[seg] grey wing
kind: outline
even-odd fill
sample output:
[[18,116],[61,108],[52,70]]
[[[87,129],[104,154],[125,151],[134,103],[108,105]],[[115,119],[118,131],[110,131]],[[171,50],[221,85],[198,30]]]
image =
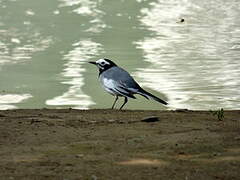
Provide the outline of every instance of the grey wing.
[[114,90],[123,95],[126,96],[133,98],[136,98],[132,95],[138,92],[141,88],[137,83],[131,76],[128,72],[121,68],[117,67],[113,67],[106,72],[108,73],[104,73],[104,77],[108,79],[114,79],[115,84],[114,88],[115,86]]

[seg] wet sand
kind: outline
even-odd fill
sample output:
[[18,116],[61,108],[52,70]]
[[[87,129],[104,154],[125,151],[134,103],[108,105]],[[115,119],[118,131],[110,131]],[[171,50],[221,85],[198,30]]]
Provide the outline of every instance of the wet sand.
[[140,111],[97,110],[47,109],[25,110],[14,110],[0,111],[0,179],[17,180],[21,179],[28,180],[36,179],[47,180],[76,180],[87,179],[91,180],[108,179],[164,179],[194,180],[221,179],[240,179],[240,111],[224,111],[224,120],[220,120],[209,111]]

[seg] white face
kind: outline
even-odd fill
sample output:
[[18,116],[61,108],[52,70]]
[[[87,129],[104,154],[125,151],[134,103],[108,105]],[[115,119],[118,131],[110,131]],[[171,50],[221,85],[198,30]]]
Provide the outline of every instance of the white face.
[[110,63],[103,59],[100,59],[96,61],[98,67],[102,69],[104,69],[104,66],[110,65]]

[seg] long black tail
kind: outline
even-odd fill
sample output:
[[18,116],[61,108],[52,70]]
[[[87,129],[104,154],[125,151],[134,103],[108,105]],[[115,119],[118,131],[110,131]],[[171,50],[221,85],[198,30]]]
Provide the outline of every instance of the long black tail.
[[142,89],[137,92],[137,93],[143,96],[148,99],[152,99],[156,101],[165,105],[169,104],[168,103],[161,99],[148,92],[143,89]]

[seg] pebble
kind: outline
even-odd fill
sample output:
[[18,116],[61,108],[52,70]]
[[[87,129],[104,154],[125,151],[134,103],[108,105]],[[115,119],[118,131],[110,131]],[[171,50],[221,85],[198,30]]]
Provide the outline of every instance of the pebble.
[[77,154],[75,155],[77,158],[81,158],[85,156],[82,154]]
[[233,139],[235,140],[240,140],[240,136],[238,136]]
[[174,111],[179,112],[189,112],[189,110],[187,109],[177,109]]
[[151,122],[155,122],[159,121],[159,118],[155,116],[150,116],[152,117],[147,117],[141,120],[143,122],[149,122],[147,123]]
[[112,123],[116,121],[114,120],[108,120],[108,122]]
[[97,180],[98,179],[96,175],[92,175],[91,178],[93,180]]

